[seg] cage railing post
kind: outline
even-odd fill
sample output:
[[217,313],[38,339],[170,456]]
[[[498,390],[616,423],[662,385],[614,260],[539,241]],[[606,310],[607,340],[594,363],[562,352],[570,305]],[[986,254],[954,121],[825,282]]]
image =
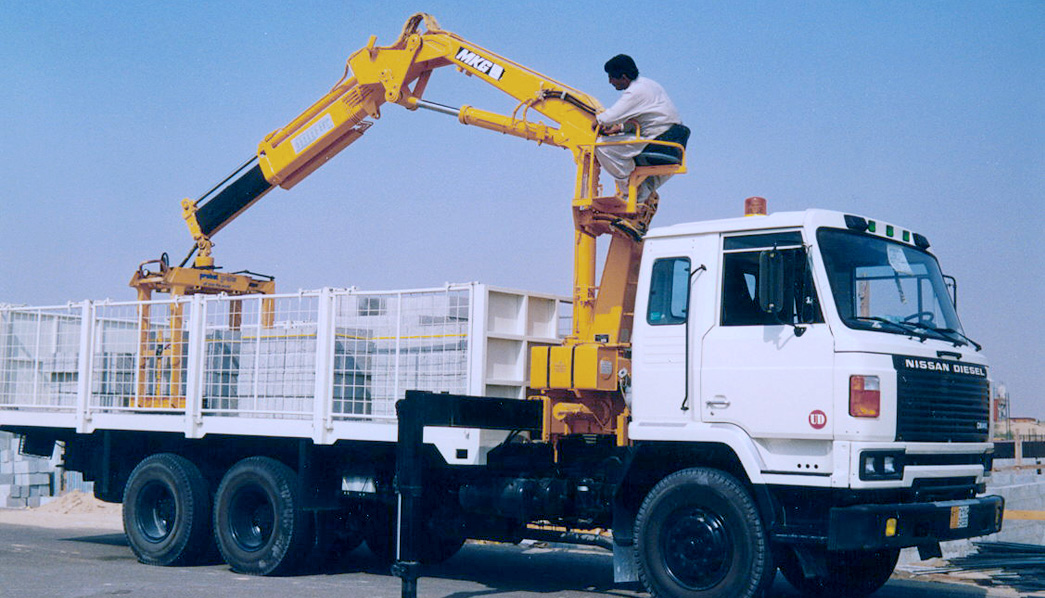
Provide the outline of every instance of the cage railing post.
[[332,405],[334,376],[333,377],[335,336],[334,297],[331,288],[323,288],[318,298],[318,311],[315,360],[315,372],[313,410],[313,441],[317,444],[326,444],[331,430],[331,409]]
[[91,301],[83,301],[81,308],[81,322],[78,359],[77,367],[78,371],[76,409],[76,431],[81,434],[91,432],[90,397],[93,384],[93,353],[94,307]]
[[39,391],[39,379],[41,375],[41,366],[42,364],[40,355],[41,349],[42,324],[43,316],[42,310],[38,309],[35,311],[36,319],[36,327],[34,335],[35,340],[33,353],[31,357],[33,366],[31,405],[38,405]]
[[393,406],[400,398],[400,369],[403,314],[402,312],[403,294],[400,292],[396,294],[396,310],[394,351],[393,372],[393,391],[392,400]]
[[[261,316],[258,321],[255,343],[254,358],[252,371],[253,375],[251,395],[249,404],[251,409],[257,409],[259,403],[261,358],[262,352],[262,340],[263,328],[270,328],[274,326],[276,305],[274,300],[268,300],[262,297],[258,297],[259,313]],[[268,305],[265,301],[269,301]]]
[[203,295],[193,295],[191,299],[188,329],[188,354],[186,371],[185,414],[185,433],[188,438],[198,438],[202,419],[203,387],[206,349],[205,326],[207,304]]

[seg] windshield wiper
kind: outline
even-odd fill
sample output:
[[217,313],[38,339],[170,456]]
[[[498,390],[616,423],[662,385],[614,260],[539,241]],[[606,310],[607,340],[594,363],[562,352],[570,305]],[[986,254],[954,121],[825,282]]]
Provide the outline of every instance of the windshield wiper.
[[[917,339],[923,341],[929,338],[929,335],[919,332],[918,328],[910,326],[910,323],[902,323],[876,316],[857,316],[852,319],[860,321],[868,321],[876,323],[885,324],[891,326],[893,330]],[[872,324],[872,328],[877,327]]]
[[950,328],[933,328],[934,331],[945,334],[952,334],[966,341],[966,344],[971,344],[975,349],[978,352],[982,350],[982,346],[960,331]]
[[[956,347],[970,343],[978,349],[975,350],[979,351],[981,347],[963,334],[949,328],[939,328],[920,322],[904,322],[905,325],[911,326],[917,329],[935,333],[941,339],[951,343]],[[961,338],[957,339],[947,335],[953,333]]]

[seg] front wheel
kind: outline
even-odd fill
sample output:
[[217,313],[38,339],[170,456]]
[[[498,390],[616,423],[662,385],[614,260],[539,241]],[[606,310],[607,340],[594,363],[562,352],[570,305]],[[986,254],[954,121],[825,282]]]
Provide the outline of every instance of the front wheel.
[[761,594],[775,574],[769,544],[755,503],[743,485],[729,474],[714,469],[694,468],[673,473],[659,482],[644,499],[636,519],[635,539],[637,567],[640,579],[652,596],[662,598],[752,598]]
[[252,575],[281,575],[294,571],[315,543],[314,515],[301,509],[301,499],[297,474],[283,463],[267,457],[250,457],[235,464],[225,475],[216,493],[214,512],[214,533],[221,555],[234,571]]
[[823,549],[816,549],[819,553],[815,557],[826,559],[827,576],[806,577],[793,551],[788,550],[781,556],[780,569],[782,574],[792,586],[806,595],[827,597],[842,596],[854,598],[861,598],[870,595],[879,589],[889,580],[897,562],[899,554],[899,549],[886,549],[877,551],[829,552]]

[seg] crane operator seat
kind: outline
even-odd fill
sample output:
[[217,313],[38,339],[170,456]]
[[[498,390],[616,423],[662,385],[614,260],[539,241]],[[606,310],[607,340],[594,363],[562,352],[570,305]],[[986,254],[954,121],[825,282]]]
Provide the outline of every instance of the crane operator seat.
[[[643,149],[634,159],[636,166],[669,166],[682,164],[682,151],[678,147],[654,143],[649,143]],[[685,149],[690,135],[690,129],[683,124],[673,124],[667,131],[656,137],[653,141],[661,141],[677,143]]]

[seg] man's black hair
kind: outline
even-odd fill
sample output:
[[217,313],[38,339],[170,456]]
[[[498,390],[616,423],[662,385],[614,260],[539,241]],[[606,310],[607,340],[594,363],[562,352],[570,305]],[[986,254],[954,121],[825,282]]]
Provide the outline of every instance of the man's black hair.
[[639,72],[634,61],[630,56],[623,54],[618,54],[605,63],[604,69],[609,76],[615,78],[621,78],[622,75],[627,76],[630,80],[634,80],[638,78]]

